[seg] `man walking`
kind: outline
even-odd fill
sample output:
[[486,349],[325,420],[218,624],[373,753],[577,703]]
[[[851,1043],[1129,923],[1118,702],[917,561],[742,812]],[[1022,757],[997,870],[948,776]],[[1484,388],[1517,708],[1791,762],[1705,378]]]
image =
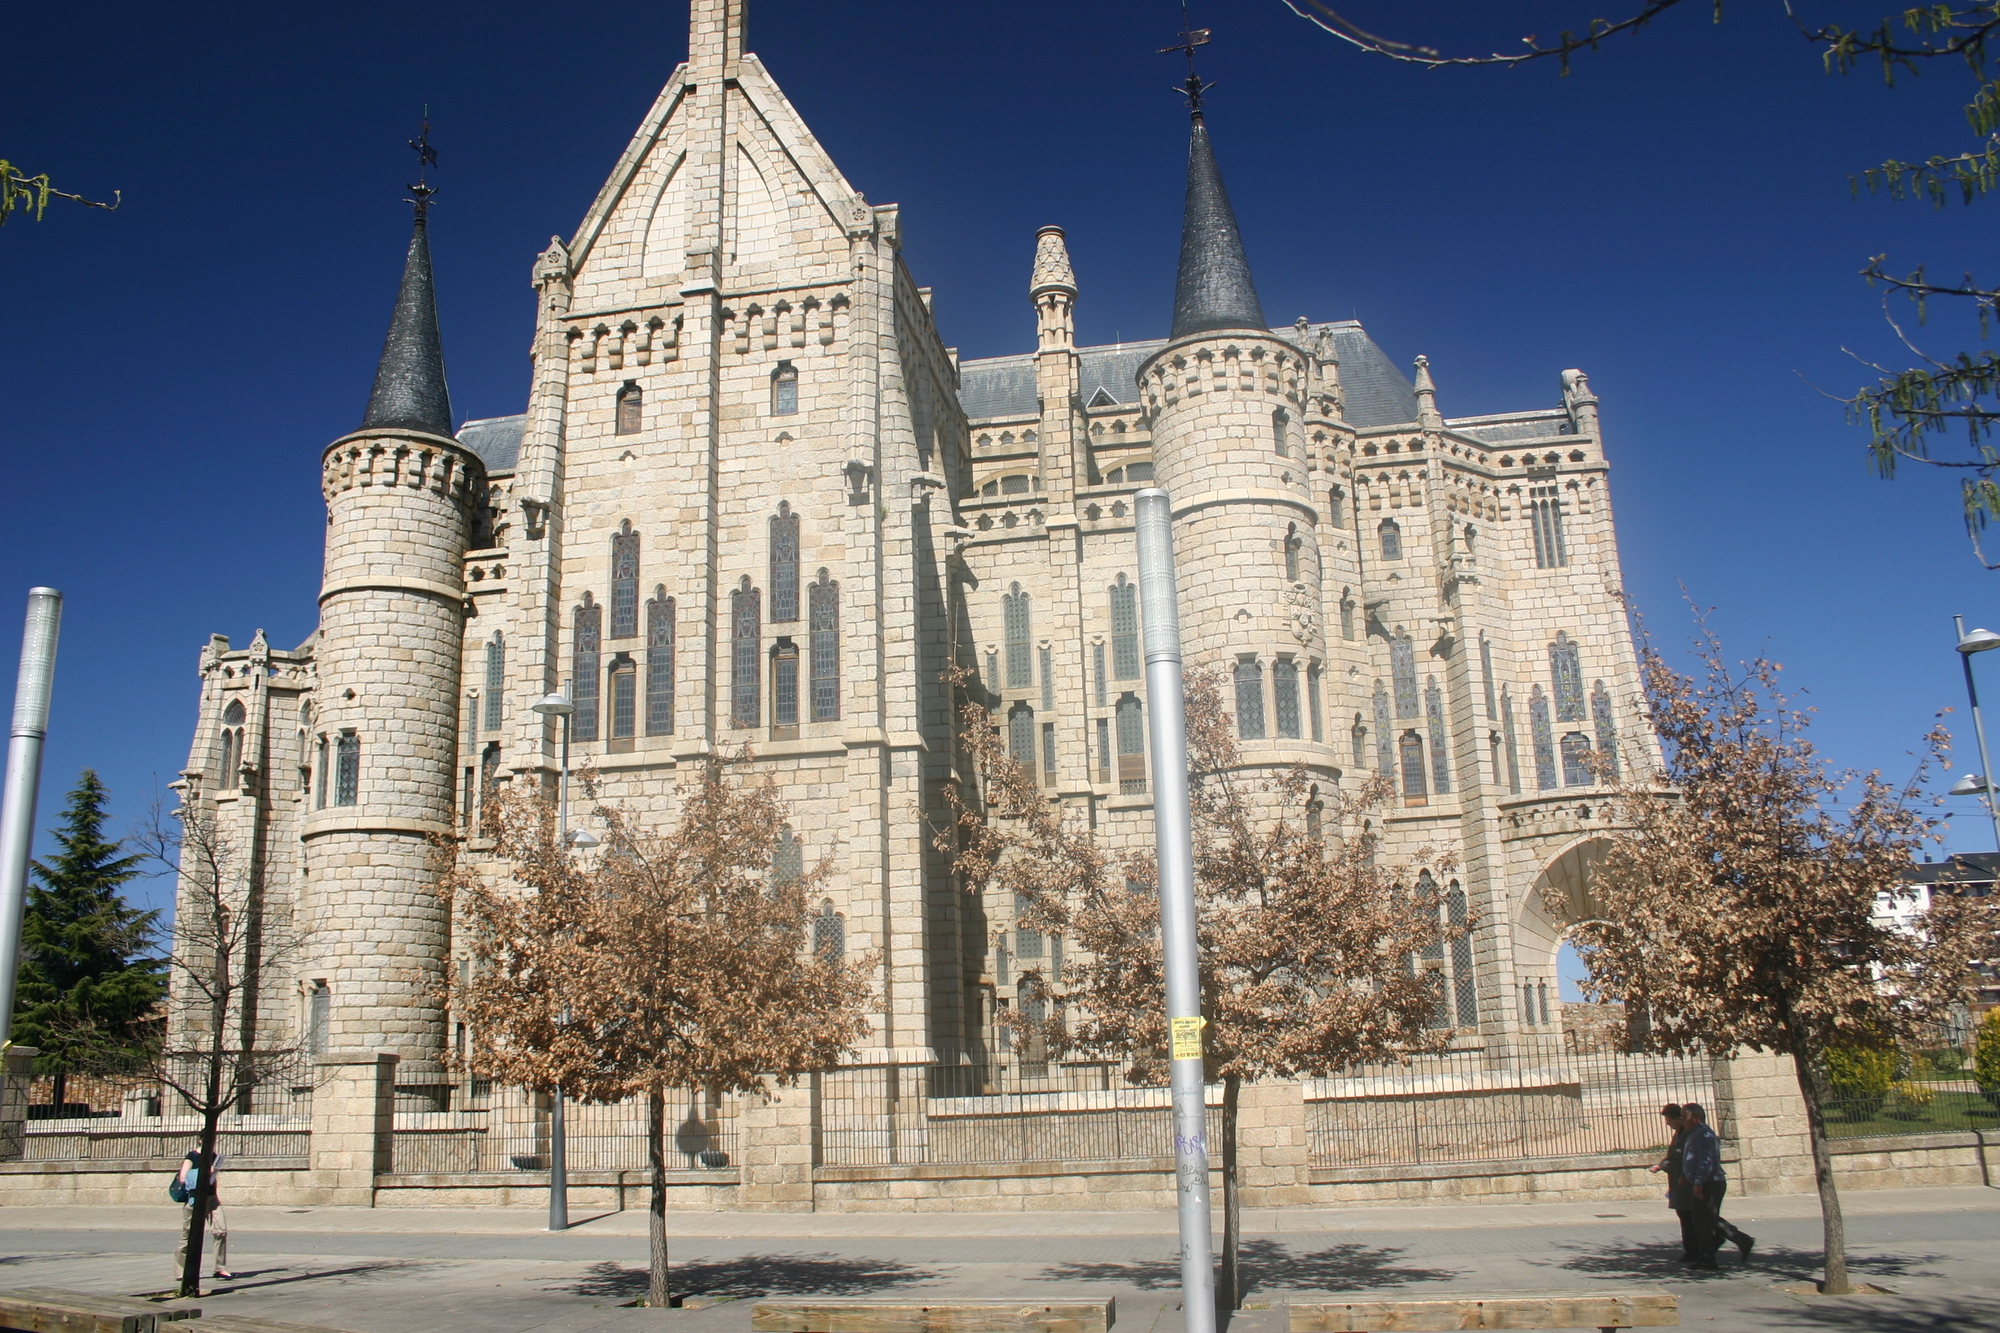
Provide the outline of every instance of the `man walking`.
[[1715,1255],[1726,1241],[1735,1244],[1743,1261],[1748,1261],[1756,1241],[1722,1218],[1720,1212],[1727,1188],[1726,1176],[1721,1165],[1719,1139],[1707,1123],[1705,1108],[1690,1102],[1681,1109],[1690,1127],[1683,1148],[1683,1168],[1696,1209],[1697,1227],[1691,1262],[1697,1268],[1716,1269]]
[[1690,1126],[1685,1118],[1683,1107],[1677,1104],[1667,1104],[1661,1111],[1672,1136],[1665,1158],[1648,1169],[1653,1173],[1667,1174],[1667,1200],[1669,1208],[1675,1212],[1680,1224],[1683,1248],[1682,1261],[1693,1261],[1697,1256],[1697,1236],[1700,1230],[1699,1207],[1689,1188],[1684,1167],[1684,1152]]

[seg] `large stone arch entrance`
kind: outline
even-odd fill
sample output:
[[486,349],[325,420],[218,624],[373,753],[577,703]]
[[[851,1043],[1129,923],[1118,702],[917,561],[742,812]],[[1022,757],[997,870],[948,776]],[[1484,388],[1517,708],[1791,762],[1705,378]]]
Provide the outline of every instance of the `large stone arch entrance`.
[[1610,849],[1609,839],[1594,835],[1572,843],[1545,864],[1516,907],[1514,926],[1514,970],[1517,982],[1516,1019],[1524,1029],[1537,1032],[1558,1030],[1561,1025],[1556,959],[1570,924],[1591,918],[1598,911],[1589,883]]

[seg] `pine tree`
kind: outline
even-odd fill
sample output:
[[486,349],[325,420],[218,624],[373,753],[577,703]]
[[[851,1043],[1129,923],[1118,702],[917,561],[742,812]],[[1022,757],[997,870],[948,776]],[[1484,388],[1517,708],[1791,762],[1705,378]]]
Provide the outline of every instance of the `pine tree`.
[[38,1049],[35,1072],[56,1075],[53,1102],[64,1102],[68,1074],[81,1070],[125,1066],[140,1058],[156,1023],[155,1010],[166,988],[164,960],[151,956],[159,912],[134,908],[120,893],[121,886],[139,876],[140,855],[125,855],[122,842],[105,838],[107,790],[94,772],[86,768],[68,799],[61,827],[53,832],[61,851],[47,863],[35,861],[22,924],[23,959],[13,1025],[14,1041]]

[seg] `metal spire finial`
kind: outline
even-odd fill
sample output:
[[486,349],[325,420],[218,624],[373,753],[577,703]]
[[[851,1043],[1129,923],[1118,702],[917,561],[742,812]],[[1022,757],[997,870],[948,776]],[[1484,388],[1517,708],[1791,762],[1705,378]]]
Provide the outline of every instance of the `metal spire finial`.
[[438,192],[427,184],[426,170],[436,166],[438,161],[436,150],[429,140],[428,108],[426,104],[419,137],[406,142],[417,153],[419,164],[419,181],[406,187],[415,195],[409,202],[413,203],[418,224],[424,223],[431,198]]
[[1203,117],[1203,94],[1217,85],[1202,80],[1196,71],[1195,48],[1210,43],[1211,29],[1193,29],[1189,16],[1187,0],[1182,0],[1183,16],[1183,29],[1180,42],[1166,48],[1160,48],[1160,53],[1184,52],[1188,63],[1188,78],[1174,90],[1186,97],[1193,121],[1199,123]]

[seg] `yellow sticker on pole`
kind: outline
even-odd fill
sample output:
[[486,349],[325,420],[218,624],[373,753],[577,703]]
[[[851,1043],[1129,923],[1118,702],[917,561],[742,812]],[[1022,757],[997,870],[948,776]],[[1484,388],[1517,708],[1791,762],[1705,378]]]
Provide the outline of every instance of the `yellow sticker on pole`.
[[1207,1020],[1200,1016],[1172,1018],[1171,1023],[1171,1056],[1172,1060],[1201,1059],[1203,1055],[1202,1030]]

